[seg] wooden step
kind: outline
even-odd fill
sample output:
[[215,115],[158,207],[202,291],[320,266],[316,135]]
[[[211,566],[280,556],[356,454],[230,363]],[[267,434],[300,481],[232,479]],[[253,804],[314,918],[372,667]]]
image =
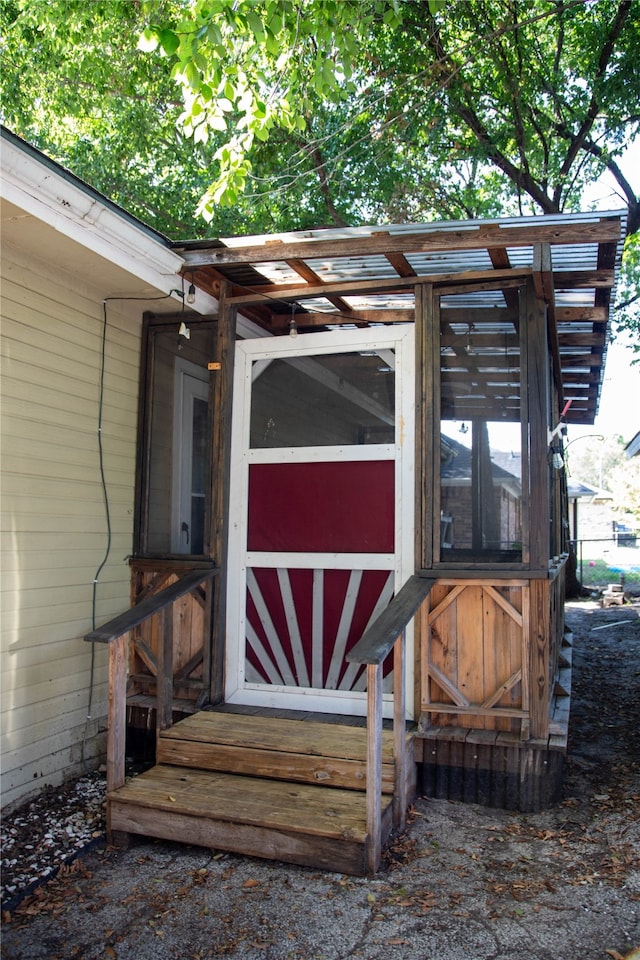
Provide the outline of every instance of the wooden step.
[[[362,791],[366,789],[366,732],[364,728],[318,722],[229,714],[204,711],[182,720],[161,734],[158,741],[156,758],[158,763],[296,782],[318,784],[344,789]],[[392,731],[384,731],[382,748],[383,762],[383,793],[392,793],[394,786],[393,736]],[[410,736],[406,747],[410,750]]]
[[[169,765],[162,763],[133,779],[108,795],[109,830],[160,838],[357,875],[365,875],[367,863],[366,794],[338,788],[265,779]],[[390,797],[382,797],[382,836],[388,838],[392,822]]]

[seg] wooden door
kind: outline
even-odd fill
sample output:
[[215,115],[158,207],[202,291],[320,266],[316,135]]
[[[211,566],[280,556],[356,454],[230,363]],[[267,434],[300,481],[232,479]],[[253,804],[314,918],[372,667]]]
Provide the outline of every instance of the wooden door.
[[237,345],[233,424],[226,685],[226,699],[231,702],[357,715],[365,713],[365,675],[361,667],[346,663],[345,655],[414,569],[413,543],[414,405],[413,326],[343,331],[241,342]]

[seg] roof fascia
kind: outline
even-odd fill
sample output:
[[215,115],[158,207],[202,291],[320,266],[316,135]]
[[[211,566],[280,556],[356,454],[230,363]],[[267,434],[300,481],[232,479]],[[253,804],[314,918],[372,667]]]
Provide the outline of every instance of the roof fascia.
[[[181,303],[183,299],[177,292],[182,282],[180,274],[185,264],[184,258],[172,249],[169,241],[160,234],[152,230],[39,151],[3,127],[0,131],[2,144],[1,158],[0,196],[80,245]],[[196,300],[189,308],[202,315],[214,315],[219,306],[216,298],[196,287]],[[238,335],[247,338],[270,335],[249,320],[238,317]]]
[[349,256],[354,257],[392,253],[410,253],[508,248],[543,243],[554,244],[599,243],[608,241],[618,243],[622,235],[622,215],[595,212],[591,222],[572,220],[571,215],[566,215],[565,222],[548,223],[543,216],[526,220],[517,225],[501,226],[492,222],[470,221],[465,228],[443,229],[441,224],[413,233],[391,233],[375,232],[367,237],[359,236],[335,239],[314,238],[283,242],[277,236],[268,242],[201,249],[184,249],[186,264],[192,268],[230,264],[254,264],[296,259]]
[[97,196],[62,176],[30,152],[26,152],[3,136],[2,151],[2,177],[0,183],[0,196],[62,234],[166,294],[176,287],[183,259],[164,244],[118,213]]

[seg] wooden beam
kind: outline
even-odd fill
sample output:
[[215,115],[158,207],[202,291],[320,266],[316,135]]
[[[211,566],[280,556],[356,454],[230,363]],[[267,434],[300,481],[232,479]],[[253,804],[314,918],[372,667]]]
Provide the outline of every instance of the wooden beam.
[[545,311],[531,284],[527,289],[525,299],[527,354],[528,415],[530,439],[530,511],[529,532],[530,562],[533,567],[541,567],[549,562],[549,493],[548,440],[549,419],[548,400],[549,393],[546,324]]
[[556,318],[558,323],[608,323],[608,311],[604,306],[592,307],[564,307],[556,305]]
[[220,308],[214,360],[220,365],[212,378],[210,401],[213,413],[212,461],[215,466],[212,477],[211,500],[211,551],[221,568],[221,574],[216,583],[212,599],[211,622],[211,700],[214,704],[223,698],[226,625],[227,566],[226,561],[229,526],[228,504],[229,506],[231,447],[233,375],[235,358],[236,325],[237,309],[228,303],[229,285],[226,281],[221,285]]
[[[511,269],[512,265],[509,258],[507,250],[503,248],[491,248],[488,252],[494,268],[499,269]],[[507,288],[504,292],[504,296],[507,307],[515,312],[516,318],[514,324],[517,330],[518,325],[517,316],[519,297],[517,291],[513,289]]]
[[330,295],[355,295],[383,291],[387,293],[404,292],[417,284],[456,284],[451,289],[442,292],[464,292],[468,284],[478,285],[485,282],[491,285],[484,288],[479,285],[478,289],[501,289],[506,282],[517,286],[526,278],[531,276],[531,268],[524,267],[516,270],[498,271],[468,271],[409,277],[389,277],[370,280],[359,278],[302,286],[295,284],[272,284],[253,287],[250,293],[230,296],[227,303],[239,307],[247,305],[277,301],[285,303],[292,301],[323,297],[328,299]]
[[[411,309],[381,309],[379,310],[354,310],[347,314],[343,313],[308,311],[296,311],[293,316],[299,328],[328,326],[350,324],[399,323],[413,322],[415,317],[415,311]],[[271,327],[274,331],[287,329],[291,318],[290,314],[273,315]]]
[[[323,282],[320,276],[304,261],[300,259],[292,259],[287,261],[288,265],[305,280],[310,283],[318,284]],[[351,309],[348,303],[339,297],[328,297],[329,301],[341,312],[350,313]]]
[[615,273],[613,269],[598,269],[594,270],[554,272],[554,288],[564,290],[568,289],[601,288],[612,288],[615,281]]
[[[107,793],[123,785],[125,781],[126,702],[128,636],[121,633],[109,647],[108,707],[107,714]],[[109,819],[106,826],[110,832]]]
[[549,244],[535,244],[533,252],[533,270],[534,284],[538,297],[544,300],[547,306],[547,338],[551,357],[554,380],[558,394],[558,399],[560,410],[564,408],[563,386],[559,353],[558,335],[555,312],[555,298],[551,248]]
[[434,230],[412,233],[376,234],[369,236],[356,235],[346,238],[297,240],[273,244],[263,242],[198,251],[186,250],[182,252],[187,270],[209,265],[220,266],[227,264],[252,264],[310,258],[358,257],[398,253],[403,254],[425,252],[475,250],[530,246],[536,243],[563,244],[617,242],[621,234],[620,217],[614,217],[589,223],[585,222],[577,224],[572,222],[517,225],[484,224],[447,230]]
[[382,730],[383,708],[383,671],[382,664],[367,664],[367,763],[366,786],[367,836],[366,857],[368,874],[373,875],[377,872],[380,863],[382,842]]

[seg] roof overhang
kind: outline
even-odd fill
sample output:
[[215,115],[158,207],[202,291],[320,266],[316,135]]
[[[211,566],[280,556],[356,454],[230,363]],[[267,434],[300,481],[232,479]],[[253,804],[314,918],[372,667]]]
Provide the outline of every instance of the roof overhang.
[[[530,277],[540,298],[547,304],[549,346],[560,395],[572,402],[565,419],[571,423],[592,423],[597,412],[609,334],[610,312],[622,250],[626,213],[610,211],[489,220],[329,229],[174,245],[184,258],[186,275],[199,287],[217,298],[225,282],[227,300],[271,334],[286,335],[293,319],[299,331],[312,331],[338,325],[365,325],[411,322],[415,319],[416,289],[429,285],[446,296],[455,291],[467,314],[470,336],[475,317],[489,318],[489,310],[508,320],[510,310],[512,334],[517,327],[517,289]],[[504,350],[505,323],[483,326],[477,338],[481,350],[491,351],[490,329],[495,329],[495,351]]]

